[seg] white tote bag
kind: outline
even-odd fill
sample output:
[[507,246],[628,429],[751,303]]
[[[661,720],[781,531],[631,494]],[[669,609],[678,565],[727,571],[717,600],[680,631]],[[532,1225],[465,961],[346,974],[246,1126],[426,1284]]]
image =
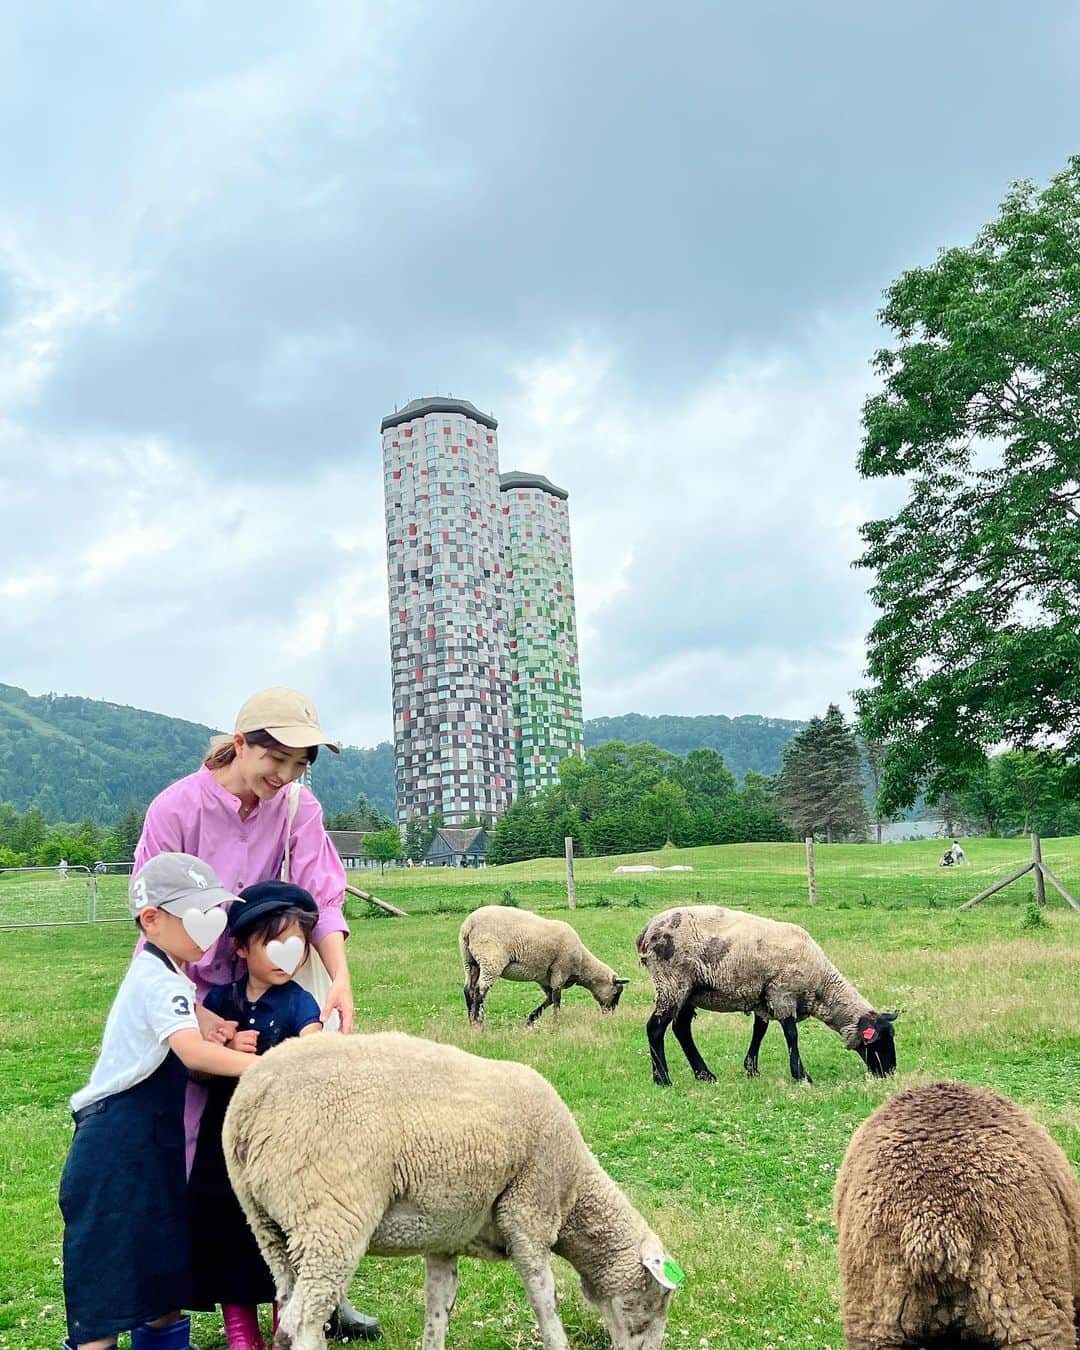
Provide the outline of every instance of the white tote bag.
[[[322,959],[315,948],[311,945],[307,958],[292,977],[298,985],[311,994],[322,1010],[332,984],[331,978]],[[280,878],[284,883],[290,880],[291,831],[299,804],[301,785],[300,779],[290,784],[287,808],[287,826],[284,852]],[[324,1031],[340,1031],[340,1013],[335,1010],[325,1024]]]

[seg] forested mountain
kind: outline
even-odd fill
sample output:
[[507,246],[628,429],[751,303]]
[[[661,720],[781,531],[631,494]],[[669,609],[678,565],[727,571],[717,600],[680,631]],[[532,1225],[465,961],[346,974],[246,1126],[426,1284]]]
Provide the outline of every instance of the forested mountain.
[[[0,684],[0,801],[9,801],[21,812],[38,805],[48,820],[76,822],[92,815],[100,824],[112,824],[132,805],[143,807],[168,783],[199,766],[213,730],[207,726],[104,701],[57,695],[32,696],[20,688]],[[634,744],[647,741],[681,756],[694,749],[714,749],[723,755],[726,764],[740,782],[748,770],[771,775],[779,770],[784,745],[805,724],[758,716],[628,716],[593,719],[585,723],[585,744],[591,748],[615,739]],[[313,785],[328,814],[353,808],[360,793],[386,814],[394,814],[394,756],[390,743],[367,749],[346,746],[339,757],[324,751],[313,769]]]
[[[18,688],[0,684],[0,801],[9,801],[21,812],[38,805],[48,820],[76,822],[92,815],[101,824],[112,824],[133,804],[144,808],[153,796],[173,780],[199,767],[213,730],[206,726],[104,701],[51,694],[35,697]],[[314,789],[329,812],[352,808],[361,792],[384,811],[394,812],[393,751],[388,743],[372,749],[345,748],[339,757],[324,751],[313,769]]]
[[670,715],[648,716],[632,713],[616,717],[595,718],[585,721],[585,746],[591,748],[615,740],[630,744],[647,742],[682,756],[695,749],[713,749],[722,755],[728,769],[741,781],[748,770],[771,776],[780,770],[784,746],[793,736],[805,728],[806,722],[751,715],[728,717],[723,715],[683,716]]

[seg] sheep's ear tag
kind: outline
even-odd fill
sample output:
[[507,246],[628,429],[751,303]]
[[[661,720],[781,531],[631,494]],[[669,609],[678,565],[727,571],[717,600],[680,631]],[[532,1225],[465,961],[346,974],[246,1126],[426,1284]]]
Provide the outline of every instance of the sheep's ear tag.
[[673,1290],[686,1278],[679,1264],[665,1252],[659,1242],[650,1238],[643,1246],[641,1259],[644,1267],[663,1288]]
[[878,1031],[873,1027],[866,1027],[862,1033],[862,1037],[865,1042],[871,1042],[875,1037]]
[[685,1273],[675,1260],[669,1257],[664,1260],[661,1271],[668,1286],[673,1289],[685,1280]]

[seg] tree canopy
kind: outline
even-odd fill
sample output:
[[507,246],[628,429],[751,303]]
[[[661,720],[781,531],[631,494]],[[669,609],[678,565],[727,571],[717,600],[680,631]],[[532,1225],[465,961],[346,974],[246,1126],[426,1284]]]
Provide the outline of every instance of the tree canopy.
[[907,479],[908,499],[892,517],[866,523],[860,565],[876,573],[870,594],[882,612],[868,639],[868,671],[874,685],[858,695],[862,730],[884,745],[880,804],[885,811],[911,805],[922,787],[932,798],[969,782],[990,747],[1056,748],[1065,753],[1064,790],[1080,789],[1080,340],[1080,156],[1039,192],[1030,182],[1017,184],[971,245],[943,250],[934,265],[908,270],[888,289],[881,317],[899,339],[874,359],[885,386],[865,403],[859,469],[864,476]]
[[831,703],[824,718],[813,717],[805,730],[788,743],[777,785],[777,802],[784,822],[800,837],[815,836],[830,842],[865,840],[868,826],[862,759],[853,733],[838,707]]

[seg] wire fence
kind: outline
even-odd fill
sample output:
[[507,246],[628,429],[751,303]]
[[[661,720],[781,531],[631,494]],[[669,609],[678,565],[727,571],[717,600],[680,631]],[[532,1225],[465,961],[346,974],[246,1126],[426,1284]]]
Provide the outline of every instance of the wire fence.
[[130,864],[106,864],[104,870],[69,863],[66,867],[7,868],[0,871],[0,929],[85,925],[106,922],[130,921],[127,874],[110,868],[123,868],[130,872]]
[[[679,904],[713,904],[768,913],[786,909],[797,923],[799,911],[810,911],[805,846],[801,844],[737,844],[720,848],[667,851],[627,858],[576,859],[576,901],[579,909],[626,908],[648,913]],[[1029,838],[962,840],[965,859],[943,869],[941,840],[883,845],[815,845],[816,899],[821,908],[880,910],[909,909],[954,910],[1014,873],[1033,857]],[[466,913],[482,904],[510,904],[560,915],[568,907],[564,861],[548,858],[501,868],[391,868],[379,877],[368,871],[353,873],[353,882],[412,915]],[[109,862],[99,870],[71,864],[64,875],[55,867],[0,869],[0,929],[64,926],[131,921],[128,898],[130,863]],[[1041,861],[1072,895],[1080,901],[1080,838],[1041,840]],[[977,909],[1023,909],[1037,899],[1036,881],[1030,872],[981,901]],[[362,900],[346,897],[349,918],[364,919],[382,914]],[[1048,913],[1073,912],[1048,880],[1044,885]]]

